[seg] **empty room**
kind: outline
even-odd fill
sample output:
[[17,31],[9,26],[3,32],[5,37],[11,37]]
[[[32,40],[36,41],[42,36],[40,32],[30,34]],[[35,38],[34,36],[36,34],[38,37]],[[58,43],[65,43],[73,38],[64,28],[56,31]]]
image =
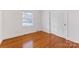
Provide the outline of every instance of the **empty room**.
[[0,48],[79,48],[79,25],[78,27],[79,23],[79,10],[0,10]]

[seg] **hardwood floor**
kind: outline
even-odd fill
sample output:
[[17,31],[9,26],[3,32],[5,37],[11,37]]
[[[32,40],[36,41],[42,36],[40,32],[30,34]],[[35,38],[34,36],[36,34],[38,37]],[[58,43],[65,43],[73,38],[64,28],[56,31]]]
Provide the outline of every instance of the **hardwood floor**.
[[24,43],[29,41],[30,40],[34,41],[33,42],[33,47],[36,48],[79,48],[79,44],[65,39],[57,36],[53,34],[49,34],[45,32],[39,31],[40,32],[36,32],[24,35],[13,38],[8,39],[3,41],[1,45],[0,44],[0,48],[22,48]]

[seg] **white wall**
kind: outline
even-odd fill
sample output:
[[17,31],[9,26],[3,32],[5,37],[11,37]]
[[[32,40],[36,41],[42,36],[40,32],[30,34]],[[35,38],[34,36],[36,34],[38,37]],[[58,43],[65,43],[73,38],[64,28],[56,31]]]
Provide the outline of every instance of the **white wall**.
[[33,23],[34,25],[33,26],[29,26],[23,27],[22,24],[22,11],[20,10],[6,10],[2,11],[2,17],[3,15],[2,21],[2,25],[3,35],[4,39],[18,36],[25,34],[27,34],[33,32],[39,31],[41,29],[40,24],[40,11],[33,11],[33,16],[34,14],[33,19]]
[[79,11],[75,10],[71,11],[68,11],[68,39],[79,43]]
[[0,11],[0,44],[1,44],[3,37],[2,26],[2,11]]
[[41,18],[42,26],[41,24],[42,28],[42,31],[50,33],[49,32],[49,10],[42,10],[41,13]]

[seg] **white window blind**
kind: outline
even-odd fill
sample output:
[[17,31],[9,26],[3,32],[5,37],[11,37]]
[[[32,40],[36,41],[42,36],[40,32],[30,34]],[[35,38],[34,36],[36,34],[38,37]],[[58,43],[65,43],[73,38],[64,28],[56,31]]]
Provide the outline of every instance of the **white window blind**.
[[32,26],[33,24],[33,18],[32,14],[33,16],[31,9],[30,11],[26,10],[28,11],[23,11],[23,15],[21,16],[23,16],[22,23],[23,26]]

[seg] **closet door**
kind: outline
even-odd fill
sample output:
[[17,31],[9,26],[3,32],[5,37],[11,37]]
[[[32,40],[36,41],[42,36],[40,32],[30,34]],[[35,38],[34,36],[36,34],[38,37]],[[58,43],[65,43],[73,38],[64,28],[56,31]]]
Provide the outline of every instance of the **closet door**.
[[51,25],[51,33],[61,37],[67,38],[67,12],[65,11],[59,10],[55,10],[50,12],[51,14],[51,19],[50,17],[51,21],[50,19]]
[[79,10],[71,10],[73,11],[68,11],[68,39],[72,41],[78,42],[79,44]]

